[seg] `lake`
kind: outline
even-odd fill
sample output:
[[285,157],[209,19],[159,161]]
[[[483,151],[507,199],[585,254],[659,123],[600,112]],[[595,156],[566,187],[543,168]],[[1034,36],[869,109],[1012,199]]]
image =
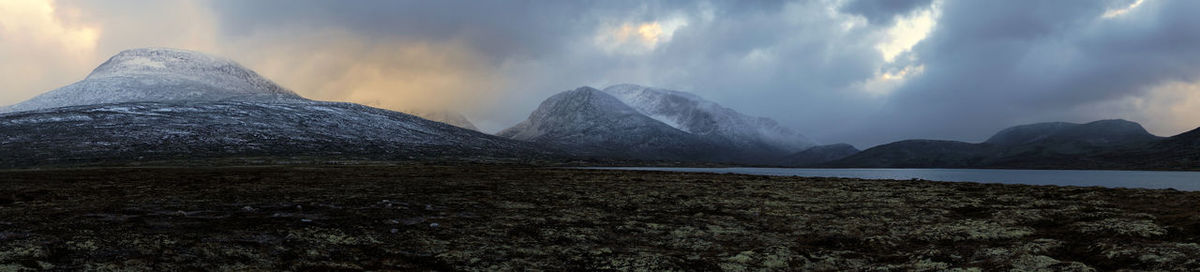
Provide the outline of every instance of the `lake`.
[[920,179],[937,181],[994,183],[1038,185],[1079,186],[1097,186],[1117,188],[1139,188],[1162,189],[1171,188],[1186,191],[1200,191],[1200,172],[1170,171],[1129,171],[1107,170],[1013,170],[991,169],[811,169],[789,168],[680,168],[658,167],[595,167],[587,169],[600,169],[720,173],[783,176],[859,178],[864,179],[892,179],[899,180]]

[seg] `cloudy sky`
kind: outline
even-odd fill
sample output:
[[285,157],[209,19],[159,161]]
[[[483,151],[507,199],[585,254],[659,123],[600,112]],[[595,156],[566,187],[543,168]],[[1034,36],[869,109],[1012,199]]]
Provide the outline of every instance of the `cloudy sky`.
[[847,142],[863,147],[909,138],[980,141],[1001,128],[1018,124],[1048,121],[1086,121],[1121,118],[1140,122],[1156,135],[1171,136],[1200,126],[1200,30],[1200,1],[1125,0],[1079,1],[838,0],[792,1],[316,1],[294,0],[162,1],[0,0],[0,105],[12,104],[83,78],[90,70],[124,48],[175,47],[229,57],[310,98],[362,103],[392,109],[428,108],[461,111],[485,131],[497,131],[523,120],[543,99],[555,93],[580,86],[602,87],[618,83],[633,83],[692,92],[748,114],[774,118],[824,143]]

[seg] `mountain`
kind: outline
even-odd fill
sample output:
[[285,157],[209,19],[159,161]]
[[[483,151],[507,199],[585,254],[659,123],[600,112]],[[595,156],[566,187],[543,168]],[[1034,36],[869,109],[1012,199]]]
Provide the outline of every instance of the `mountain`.
[[405,110],[402,112],[417,116],[429,120],[449,124],[458,127],[475,131],[479,131],[477,127],[464,116],[460,113],[442,110]]
[[837,160],[857,154],[860,150],[848,144],[841,143],[839,144],[825,145],[812,147],[788,156],[782,160],[784,165],[793,166],[808,166]]
[[1058,122],[1023,125],[1001,130],[986,141],[978,144],[952,141],[910,140],[897,142],[874,147],[849,157],[824,164],[831,167],[888,167],[925,168],[1125,168],[1134,165],[1128,162],[1123,162],[1117,154],[1131,154],[1163,139],[1148,132],[1139,124],[1124,120],[1102,120],[1083,124]]
[[47,93],[16,105],[17,111],[0,114],[0,167],[128,162],[162,160],[259,156],[338,158],[384,160],[494,160],[518,161],[560,156],[555,152],[530,144],[472,131],[402,113],[347,103],[323,102],[307,100],[230,61],[195,52],[171,49],[135,49],[118,53],[82,81]]
[[768,118],[749,116],[689,93],[641,86],[630,84],[622,84],[606,87],[604,91],[614,96],[633,108],[646,115],[678,129],[730,147],[730,149],[757,156],[782,156],[805,150],[816,145],[813,141],[794,130],[783,126]]
[[1063,144],[1072,143],[1078,145],[1101,146],[1112,146],[1159,140],[1161,137],[1152,135],[1139,124],[1134,122],[1123,120],[1103,120],[1083,124],[1067,123],[1063,122],[1045,123],[1017,126],[1000,131],[985,142],[1003,146],[1036,145]]
[[874,147],[845,158],[827,163],[826,166],[841,167],[884,168],[958,168],[975,167],[980,164],[991,154],[997,153],[994,145],[986,144],[976,144],[954,141],[926,140],[905,140]]
[[13,112],[73,106],[128,102],[223,101],[227,100],[272,102],[277,101],[304,100],[300,96],[262,77],[256,73],[230,60],[191,51],[162,48],[127,49],[112,57],[95,69],[84,80],[48,92],[23,102],[8,107],[0,112]]
[[677,129],[640,113],[611,95],[591,87],[582,87],[554,95],[546,100],[524,121],[511,128],[501,131],[496,135],[512,139],[547,144],[587,156],[623,159],[698,161],[714,158],[715,146],[699,137]]
[[1004,146],[1010,146],[1031,143],[1043,140],[1068,128],[1078,126],[1079,124],[1063,122],[1047,122],[1032,124],[1015,126],[1000,131],[984,142],[987,143]]
[[1119,149],[1099,155],[1101,160],[1115,162],[1125,168],[1136,169],[1185,170],[1200,170],[1200,127],[1187,132],[1158,141],[1140,144],[1125,146]]

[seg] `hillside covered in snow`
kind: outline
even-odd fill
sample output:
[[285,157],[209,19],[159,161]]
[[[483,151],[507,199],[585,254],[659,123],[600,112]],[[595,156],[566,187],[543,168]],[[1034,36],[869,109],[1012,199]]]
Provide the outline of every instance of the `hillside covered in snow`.
[[424,119],[408,114],[348,103],[323,102],[308,100],[231,61],[195,52],[172,49],[134,49],[121,52],[97,68],[86,79],[12,106],[7,113],[0,113],[0,167],[15,167],[64,164],[109,163],[198,158],[265,156],[308,156],[386,160],[523,161],[559,155],[535,144],[507,139]]
[[782,158],[814,146],[806,137],[767,118],[750,117],[688,93],[625,84],[607,88],[602,91],[587,86],[555,95],[546,100],[523,122],[497,135],[514,139],[552,144],[582,154],[624,159],[650,159],[761,164],[779,164]]
[[305,100],[291,91],[230,60],[197,52],[176,49],[158,48],[142,48],[122,51],[102,64],[81,81],[48,92],[1,110],[10,112],[45,109],[72,106],[128,102],[186,102],[209,101],[257,101],[262,102],[300,100]]
[[794,153],[815,146],[814,142],[795,130],[784,126],[769,118],[749,116],[690,93],[628,84],[621,84],[608,87],[603,90],[613,95],[627,104],[645,114],[681,130],[729,145],[740,150],[761,152],[765,154],[786,153]]

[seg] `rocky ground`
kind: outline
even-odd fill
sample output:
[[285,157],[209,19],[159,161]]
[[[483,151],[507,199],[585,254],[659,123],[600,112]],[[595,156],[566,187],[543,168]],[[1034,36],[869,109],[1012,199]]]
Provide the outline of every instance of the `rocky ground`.
[[111,168],[0,171],[0,271],[51,270],[477,270],[553,270],[557,271],[632,270],[756,271],[761,270],[986,270],[1200,270],[1200,192],[905,181],[772,177],[711,174],[613,171],[489,166],[438,166],[405,164],[365,166],[162,168]]

